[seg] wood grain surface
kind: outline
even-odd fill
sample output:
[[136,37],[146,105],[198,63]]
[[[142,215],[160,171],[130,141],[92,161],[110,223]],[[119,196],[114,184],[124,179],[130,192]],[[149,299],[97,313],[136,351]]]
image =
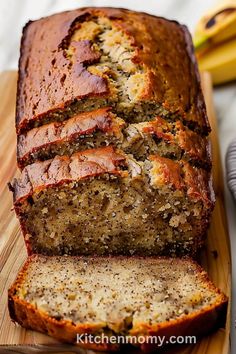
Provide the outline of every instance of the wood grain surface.
[[[10,321],[7,306],[7,290],[15,278],[26,257],[26,252],[18,222],[12,209],[12,195],[8,190],[7,183],[18,173],[16,169],[16,139],[14,122],[16,83],[17,75],[15,71],[0,73],[0,194],[0,346],[0,353],[57,353],[61,352],[68,353],[93,353],[90,351],[86,351],[74,346],[63,345],[48,336],[32,331],[26,330]],[[230,300],[231,292],[231,270],[230,249],[224,203],[223,186],[223,178],[220,157],[217,130],[217,126],[212,99],[211,79],[205,72],[202,76],[202,83],[210,122],[212,129],[211,138],[213,149],[213,169],[214,187],[216,194],[216,203],[208,235],[206,246],[201,255],[200,261],[214,283],[228,295]],[[163,353],[202,354],[228,354],[230,343],[230,301],[229,302],[226,327],[202,339],[194,346],[184,346],[166,349]]]

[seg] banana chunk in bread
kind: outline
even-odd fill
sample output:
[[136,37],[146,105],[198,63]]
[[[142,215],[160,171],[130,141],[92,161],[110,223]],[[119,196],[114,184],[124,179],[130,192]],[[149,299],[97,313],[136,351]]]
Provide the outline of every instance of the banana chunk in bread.
[[132,122],[141,122],[153,119],[156,115],[162,115],[165,119],[173,121],[177,119],[194,128],[202,134],[207,135],[210,129],[207,119],[191,37],[186,27],[172,21],[142,13],[121,9],[97,8],[84,8],[54,15],[29,23],[24,27],[21,49],[17,98],[16,122],[17,132],[21,133],[50,122],[63,121],[80,112],[88,111],[106,106],[112,106],[115,112],[127,121]]
[[[199,336],[209,332],[214,328],[224,324],[224,318],[227,302],[226,296],[210,282],[205,271],[193,261],[185,259],[124,257],[50,257],[35,255],[29,258],[9,291],[9,309],[11,318],[16,321],[24,327],[46,333],[59,340],[70,343],[76,343],[77,335],[89,334],[93,337],[103,335],[109,336],[132,336],[136,337],[165,336],[167,340],[171,335],[180,336],[188,335]],[[120,343],[112,344],[101,343],[97,348],[92,338],[90,343],[85,344],[86,348],[101,349],[118,349]],[[147,349],[148,343],[143,343],[140,348]]]
[[25,167],[20,178],[14,181],[13,186],[15,210],[19,218],[24,236],[30,253],[40,253],[51,255],[130,254],[148,255],[177,254],[189,254],[194,255],[203,244],[210,216],[214,203],[214,196],[212,190],[211,181],[208,171],[192,166],[184,160],[176,161],[156,155],[151,155],[143,161],[134,160],[133,156],[111,146],[83,151],[69,156],[57,156],[53,159],[35,163]]

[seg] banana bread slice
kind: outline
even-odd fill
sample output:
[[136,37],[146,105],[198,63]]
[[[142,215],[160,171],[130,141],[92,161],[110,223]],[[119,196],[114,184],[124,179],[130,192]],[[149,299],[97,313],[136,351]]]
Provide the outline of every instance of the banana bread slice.
[[54,157],[57,155],[71,155],[76,152],[81,150],[85,150],[89,148],[106,146],[112,143],[122,142],[123,138],[122,128],[126,125],[124,121],[113,114],[108,106],[107,107],[88,112],[81,113],[63,122],[56,122],[44,125],[40,127],[31,130],[25,134],[18,135],[17,150],[17,158],[18,164],[21,169],[26,166],[38,160],[43,161]]
[[203,137],[186,127],[179,121],[172,123],[166,121],[160,117],[155,117],[155,119],[149,122],[128,124],[123,120],[112,113],[110,108],[108,107],[89,112],[81,113],[65,121],[46,124],[40,127],[31,130],[18,136],[17,153],[18,164],[21,169],[26,166],[38,160],[41,161],[55,157],[57,155],[71,155],[78,151],[85,150],[92,147],[96,148],[108,145],[113,144],[122,149],[127,153],[131,153],[137,160],[145,160],[149,154],[158,154],[164,157],[168,157],[179,160],[184,159],[197,166],[205,168],[209,170],[211,166],[210,146],[207,137]]
[[[120,257],[49,257],[36,255],[29,258],[9,291],[9,309],[11,318],[24,327],[46,333],[62,342],[77,343],[87,348],[104,350],[119,349],[118,337],[122,336],[127,342],[136,343],[127,337],[140,338],[139,346],[144,350],[151,349],[150,337],[160,336],[165,338],[164,345],[168,340],[170,336],[199,336],[207,333],[220,326],[224,326],[224,321],[227,299],[225,295],[213,285],[202,268],[192,261],[188,259]],[[94,340],[102,339],[102,335],[106,336],[109,340],[96,345]],[[110,336],[114,336],[118,340],[109,343]],[[144,336],[146,341],[142,342]]]
[[110,146],[102,148],[87,150],[68,156],[57,156],[53,159],[35,163],[24,168],[21,177],[13,182],[14,202],[15,211],[19,218],[24,236],[30,253],[41,253],[49,255],[57,255],[68,254],[76,255],[89,254],[137,254],[141,255],[182,254],[194,254],[203,244],[210,216],[214,203],[214,197],[210,175],[206,170],[194,167],[182,160],[176,161],[156,155],[151,155],[144,161],[136,161],[133,156]]
[[17,97],[16,122],[17,132],[21,133],[49,122],[62,121],[80,112],[88,111],[105,106],[112,106],[117,114],[131,123],[150,120],[158,114],[169,120],[180,120],[192,128],[197,130],[206,136],[210,129],[207,119],[191,37],[186,27],[172,21],[146,14],[122,9],[102,8],[83,8],[50,16],[33,22],[29,22],[24,29],[22,38]]

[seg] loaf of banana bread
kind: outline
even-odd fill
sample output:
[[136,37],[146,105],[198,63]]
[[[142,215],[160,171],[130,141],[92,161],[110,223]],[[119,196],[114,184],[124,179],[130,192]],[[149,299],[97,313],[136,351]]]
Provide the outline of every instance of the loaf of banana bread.
[[211,177],[211,161],[208,138],[209,127],[190,35],[186,27],[172,21],[142,13],[125,10],[102,8],[87,8],[58,14],[30,23],[25,27],[22,40],[17,97],[16,128],[18,135],[18,163],[23,175],[13,182],[14,204],[30,253],[43,253],[47,255],[115,254],[162,255],[195,254],[203,244],[214,201]]
[[[205,271],[192,261],[184,259],[121,257],[63,257],[32,256],[28,260],[9,291],[9,309],[11,318],[19,323],[24,327],[43,332],[59,340],[70,343],[76,343],[87,348],[103,350],[114,350],[119,349],[120,343],[128,343],[130,337],[131,344],[136,344],[144,350],[160,347],[160,343],[154,341],[154,337],[164,338],[162,345],[166,344],[171,336],[198,336],[208,333],[218,326],[223,326],[227,299],[209,280]],[[123,337],[124,341],[118,341],[119,336]],[[113,341],[108,340],[112,335]]]

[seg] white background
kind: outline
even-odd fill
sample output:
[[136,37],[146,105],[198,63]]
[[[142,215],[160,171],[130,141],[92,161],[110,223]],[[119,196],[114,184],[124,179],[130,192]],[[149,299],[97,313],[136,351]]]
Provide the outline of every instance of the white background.
[[[36,19],[52,13],[84,6],[110,6],[123,7],[143,11],[177,20],[187,25],[192,32],[197,21],[207,9],[216,3],[216,0],[122,0],[119,1],[115,0],[96,0],[92,1],[74,0],[0,0],[0,71],[11,69],[16,69],[19,55],[19,48],[22,26],[30,19]],[[236,83],[218,88],[214,90],[214,97],[218,121],[219,121],[219,135],[223,165],[225,165],[225,154],[228,146],[231,140],[236,137]],[[235,204],[232,200],[231,195],[225,187],[227,210],[231,240],[233,268],[235,270],[236,260],[233,259],[236,255],[236,211]],[[232,317],[232,353],[236,353],[236,335],[234,327],[234,323],[236,315],[236,309],[234,303]],[[233,299],[236,298],[236,290],[235,271],[233,274]]]

